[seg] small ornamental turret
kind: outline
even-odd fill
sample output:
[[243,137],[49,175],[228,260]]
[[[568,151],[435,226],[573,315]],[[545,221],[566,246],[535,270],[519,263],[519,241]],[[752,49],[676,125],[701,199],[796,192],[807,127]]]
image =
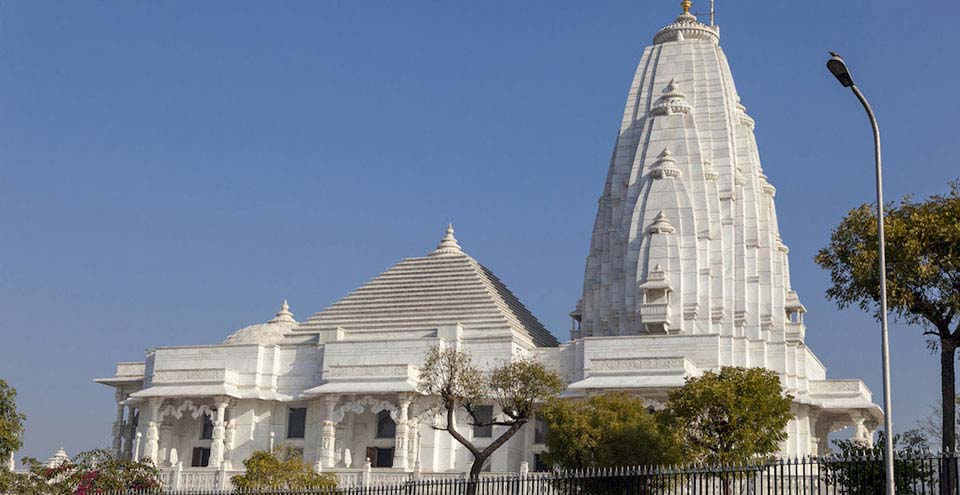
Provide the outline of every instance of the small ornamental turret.
[[293,313],[289,310],[289,306],[286,299],[284,299],[280,311],[276,313],[274,318],[268,321],[268,323],[296,323]]
[[652,234],[672,234],[676,231],[667,219],[663,211],[661,210],[654,219],[653,224],[649,227],[648,232]]
[[454,236],[454,229],[452,223],[447,225],[446,233],[437,248],[432,254],[457,253],[461,253],[462,249]]
[[705,159],[703,162],[703,174],[705,179],[710,181],[714,181],[718,179],[719,175],[713,167],[710,160]]
[[671,79],[661,95],[651,109],[652,115],[662,115],[685,114],[691,112],[691,106],[686,102],[685,95],[680,89],[678,84],[675,79]]
[[676,163],[669,148],[665,147],[663,151],[658,155],[658,159],[655,161],[654,166],[650,173],[651,176],[658,179],[663,178],[677,178],[681,176],[681,172],[679,168],[676,167]]
[[761,171],[759,174],[760,184],[761,190],[772,197],[774,197],[776,193],[776,189],[769,181],[767,176]]
[[734,179],[734,183],[741,186],[746,184],[747,183],[746,179],[742,173],[741,168],[738,166],[735,173]]

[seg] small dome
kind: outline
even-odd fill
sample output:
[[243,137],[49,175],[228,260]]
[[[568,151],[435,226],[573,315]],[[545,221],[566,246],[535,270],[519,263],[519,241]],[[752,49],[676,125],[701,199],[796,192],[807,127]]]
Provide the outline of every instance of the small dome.
[[235,332],[225,339],[222,344],[248,344],[271,345],[278,342],[293,328],[298,324],[289,310],[289,305],[284,301],[279,312],[274,317],[266,323],[250,325]]

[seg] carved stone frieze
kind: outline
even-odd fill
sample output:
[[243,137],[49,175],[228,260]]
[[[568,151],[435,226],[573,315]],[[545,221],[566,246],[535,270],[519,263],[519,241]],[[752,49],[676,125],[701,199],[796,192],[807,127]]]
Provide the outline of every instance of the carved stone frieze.
[[175,382],[223,381],[225,381],[227,374],[227,369],[195,369],[193,370],[163,370],[155,371],[152,379],[154,383]]
[[327,376],[333,378],[356,377],[378,377],[401,376],[407,376],[409,372],[409,365],[405,364],[398,364],[396,365],[387,364],[383,365],[331,365]]
[[681,357],[646,357],[642,358],[599,358],[591,359],[593,371],[620,371],[637,370],[660,369],[683,369],[685,359]]

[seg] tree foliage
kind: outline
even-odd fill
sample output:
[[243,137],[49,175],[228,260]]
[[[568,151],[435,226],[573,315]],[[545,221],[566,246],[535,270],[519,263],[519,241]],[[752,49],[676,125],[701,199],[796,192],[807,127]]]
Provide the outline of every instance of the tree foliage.
[[681,439],[685,455],[692,461],[714,464],[728,464],[745,462],[773,454],[779,450],[779,443],[787,438],[785,427],[793,415],[790,411],[792,396],[783,393],[778,376],[772,371],[760,368],[723,367],[719,373],[709,371],[698,377],[688,378],[684,386],[670,392],[668,406],[661,419],[666,427],[675,428]]
[[[918,201],[909,196],[888,207],[885,216],[887,301],[889,308],[901,321],[921,325],[932,346],[939,349],[941,354],[942,435],[941,444],[947,446],[956,445],[955,392],[955,354],[960,342],[960,180],[949,183],[949,192]],[[826,295],[842,309],[854,305],[879,317],[879,288],[877,220],[873,205],[865,204],[851,210],[833,231],[829,245],[818,252],[815,261],[830,273],[832,284]]]
[[322,490],[336,488],[337,484],[336,476],[330,473],[316,473],[312,467],[303,460],[299,452],[287,446],[278,446],[272,451],[257,451],[244,461],[245,473],[231,478],[233,485],[239,490]]
[[642,398],[622,393],[611,393],[591,397],[585,400],[553,399],[540,412],[548,425],[546,440],[547,451],[544,455],[545,462],[552,467],[563,469],[575,469],[629,466],[674,464],[682,461],[679,437],[670,429],[660,426],[655,413],[648,412]]
[[23,495],[88,495],[127,490],[150,490],[159,488],[159,472],[150,460],[146,459],[138,462],[117,459],[107,450],[93,450],[81,453],[58,466],[50,467],[33,458],[26,458],[22,461],[28,466],[29,473],[9,473],[0,483],[5,483],[7,492]]
[[17,393],[15,388],[11,387],[5,380],[0,379],[0,461],[5,463],[11,454],[17,452],[22,446],[22,435],[24,430],[23,423],[26,418],[24,414],[18,412],[16,402]]
[[[884,493],[886,481],[884,459],[885,433],[881,430],[878,434],[878,440],[871,448],[853,440],[835,440],[834,444],[839,450],[834,457],[826,459],[823,465],[827,479],[842,489],[843,493],[851,495],[868,495],[878,493]],[[922,431],[914,429],[894,436],[894,448],[898,455],[894,462],[894,480],[898,494],[908,495],[916,493],[927,493],[925,489],[931,483],[933,476],[932,469],[912,460],[929,455],[929,444]]]
[[[560,376],[544,367],[540,362],[525,358],[516,358],[505,362],[486,375],[475,365],[469,354],[456,348],[436,346],[428,352],[420,371],[418,389],[423,394],[439,397],[446,417],[444,429],[459,443],[469,450],[474,458],[470,473],[471,480],[478,477],[486,460],[533,418],[539,406],[546,401],[558,395],[564,388],[565,384]],[[470,426],[501,426],[506,428],[500,435],[483,447],[478,447],[457,430],[456,413],[461,410],[467,413]],[[490,398],[499,407],[499,413],[490,418],[479,413],[479,406],[485,405]]]

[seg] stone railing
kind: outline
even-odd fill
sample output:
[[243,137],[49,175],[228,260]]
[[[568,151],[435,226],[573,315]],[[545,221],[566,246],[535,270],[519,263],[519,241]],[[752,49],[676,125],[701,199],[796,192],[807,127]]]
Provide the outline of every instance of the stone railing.
[[[454,472],[440,473],[420,473],[389,468],[373,468],[369,466],[363,468],[341,468],[323,471],[336,474],[339,488],[352,488],[372,486],[389,486],[402,484],[417,480],[445,480],[466,479],[467,473]],[[167,490],[233,490],[231,478],[244,472],[240,470],[231,470],[208,468],[179,468],[160,468],[160,479],[162,486]],[[482,473],[480,478],[517,476],[519,473]],[[530,477],[534,473],[525,474]]]
[[169,490],[226,490],[234,488],[230,480],[233,476],[243,474],[243,470],[233,470],[206,468],[186,468],[180,466],[173,468],[160,469],[160,480],[163,487]]

